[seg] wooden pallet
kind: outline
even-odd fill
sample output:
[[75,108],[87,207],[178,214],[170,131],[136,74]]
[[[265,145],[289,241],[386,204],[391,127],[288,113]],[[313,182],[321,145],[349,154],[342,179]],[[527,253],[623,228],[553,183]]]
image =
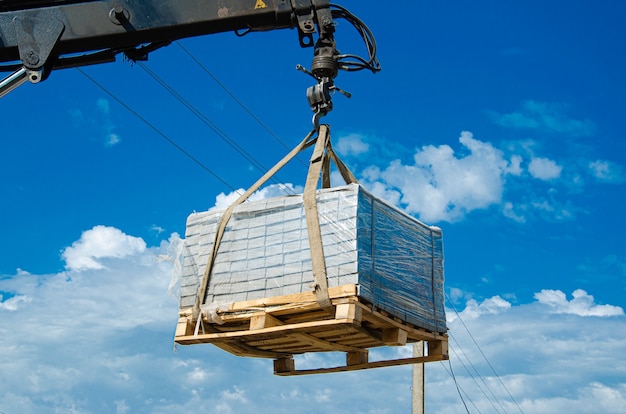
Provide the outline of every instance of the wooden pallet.
[[[238,356],[274,358],[274,374],[279,375],[299,375],[357,370],[389,366],[437,361],[448,359],[448,335],[430,332],[416,327],[375,308],[358,297],[356,285],[347,285],[328,289],[333,311],[320,307],[313,292],[232,303],[227,309],[217,311],[221,324],[209,323],[204,316],[198,323],[192,320],[191,310],[181,312],[174,341],[182,345],[209,343]],[[417,341],[425,341],[428,345],[428,354],[423,357],[408,358],[369,362],[367,349],[384,346],[400,346]],[[346,365],[336,367],[302,370],[296,370],[293,355],[311,352],[338,352],[346,353]]]

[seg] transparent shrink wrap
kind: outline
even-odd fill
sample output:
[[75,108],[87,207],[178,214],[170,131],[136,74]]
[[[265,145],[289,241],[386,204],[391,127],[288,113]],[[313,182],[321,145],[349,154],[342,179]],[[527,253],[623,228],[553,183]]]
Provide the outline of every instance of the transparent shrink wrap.
[[[373,196],[358,184],[317,190],[318,211],[329,287],[353,284],[358,286],[359,297],[373,306],[416,326],[438,333],[446,333],[444,297],[443,247],[441,229],[424,224],[391,205]],[[230,303],[312,291],[314,282],[302,194],[244,203],[236,207],[223,235],[210,278],[204,305],[214,308]],[[180,307],[185,309],[193,306],[214,243],[216,228],[224,211],[209,211],[191,214],[187,221],[182,271]]]

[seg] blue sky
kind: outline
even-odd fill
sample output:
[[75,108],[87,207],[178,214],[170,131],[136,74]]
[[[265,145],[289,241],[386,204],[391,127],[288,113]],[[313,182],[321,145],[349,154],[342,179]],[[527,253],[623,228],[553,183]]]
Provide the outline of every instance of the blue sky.
[[[470,412],[623,413],[626,397],[626,315],[626,251],[623,209],[626,180],[624,129],[625,6],[616,2],[543,2],[419,3],[404,9],[348,0],[341,4],[365,21],[377,36],[381,73],[341,73],[336,83],[353,94],[352,100],[336,95],[334,111],[324,120],[330,124],[335,148],[363,185],[416,217],[443,228],[452,366]],[[270,361],[237,358],[210,346],[172,347],[178,301],[168,291],[172,275],[171,253],[190,213],[208,209],[235,190],[249,186],[262,174],[254,164],[270,167],[293,147],[310,131],[310,112],[304,94],[312,79],[294,70],[297,63],[310,66],[311,50],[299,48],[295,31],[284,30],[241,37],[228,33],[184,40],[180,43],[261,120],[281,142],[267,132],[176,43],[152,54],[146,65],[207,117],[198,119],[149,75],[142,65],[123,62],[84,68],[84,72],[219,177],[208,173],[76,69],[58,71],[42,84],[22,86],[0,100],[2,124],[0,159],[0,234],[3,240],[0,273],[0,413],[172,413],[205,406],[211,412],[307,413],[319,411],[377,413],[409,412],[411,368],[405,367],[301,378],[274,378]],[[456,413],[465,411],[446,362],[427,365],[427,412]],[[353,32],[341,21],[336,39],[342,52],[365,53]],[[306,172],[305,163],[295,161],[278,175],[279,182],[302,186]],[[231,139],[253,156],[250,162],[218,135]],[[304,366],[328,361],[316,355],[305,358]],[[386,355],[407,355],[411,349],[376,351]]]

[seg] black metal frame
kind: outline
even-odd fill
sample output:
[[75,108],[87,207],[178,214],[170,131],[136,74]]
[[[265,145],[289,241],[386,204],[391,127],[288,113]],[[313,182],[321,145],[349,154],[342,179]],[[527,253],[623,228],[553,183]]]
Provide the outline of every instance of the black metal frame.
[[[28,80],[35,84],[47,78],[52,70],[114,61],[121,52],[134,61],[147,59],[149,53],[178,39],[222,32],[233,31],[241,35],[251,32],[281,29],[297,29],[300,47],[314,47],[311,71],[303,70],[315,78],[319,84],[307,92],[311,107],[316,114],[314,124],[333,107],[329,92],[336,90],[350,96],[333,84],[340,69],[349,71],[368,69],[374,72],[380,70],[375,54],[375,43],[370,31],[363,23],[341,6],[331,5],[329,0],[64,0],[0,0],[0,72],[14,72],[0,82],[0,97]],[[337,51],[334,37],[335,25],[333,18],[345,18],[354,26],[364,39],[370,59],[364,59],[354,55],[340,55]],[[313,36],[317,32],[317,41]]]
[[317,11],[330,8],[328,0],[232,0],[228,1],[208,0],[141,0],[81,1],[13,1],[1,0],[0,5],[0,62],[5,62],[21,60],[27,68],[33,69],[43,66],[42,59],[34,59],[41,49],[53,49],[52,58],[75,53],[82,53],[105,49],[123,50],[135,48],[141,44],[167,42],[183,38],[226,31],[247,30],[259,31],[286,28],[298,28],[303,46],[313,46],[312,35],[315,29]]

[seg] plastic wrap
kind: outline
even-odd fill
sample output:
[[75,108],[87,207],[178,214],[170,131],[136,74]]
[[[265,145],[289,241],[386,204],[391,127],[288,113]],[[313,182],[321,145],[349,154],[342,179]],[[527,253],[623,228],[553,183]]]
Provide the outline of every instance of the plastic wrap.
[[[446,331],[443,295],[443,250],[441,230],[430,227],[375,197],[357,184],[317,191],[320,226],[329,287],[357,283],[360,297],[387,312],[419,327],[442,333]],[[312,291],[314,283],[302,195],[296,195],[249,202],[236,207],[224,233],[210,279],[205,300],[206,305],[235,302]],[[216,230],[222,211],[193,213],[188,219],[185,242],[182,274],[180,307],[184,309],[194,305],[197,293],[213,244]]]

